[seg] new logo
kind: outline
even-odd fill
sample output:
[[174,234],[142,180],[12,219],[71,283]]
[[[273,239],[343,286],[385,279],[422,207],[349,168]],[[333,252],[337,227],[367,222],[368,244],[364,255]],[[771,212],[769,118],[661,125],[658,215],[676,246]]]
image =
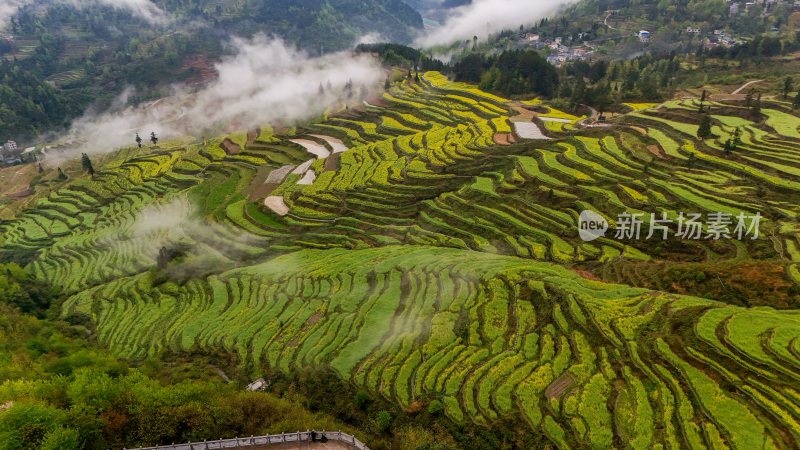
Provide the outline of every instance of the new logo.
[[579,220],[579,234],[581,239],[586,242],[590,242],[605,236],[605,234],[609,228],[609,223],[602,215],[590,210],[585,210],[580,213]]

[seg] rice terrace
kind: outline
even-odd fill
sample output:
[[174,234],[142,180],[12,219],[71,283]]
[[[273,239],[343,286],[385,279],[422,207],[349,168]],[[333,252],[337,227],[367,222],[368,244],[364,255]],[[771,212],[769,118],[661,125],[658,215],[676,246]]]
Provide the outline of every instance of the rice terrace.
[[[220,60],[199,54],[173,60],[197,92],[173,99],[181,114],[170,115],[171,127],[195,120],[192,101],[202,113],[227,122],[215,135],[129,130],[122,146],[70,154],[64,138],[52,147],[32,147],[0,170],[0,448],[168,448],[186,442],[256,442],[252,435],[292,436],[316,448],[317,429],[337,430],[359,448],[444,449],[448,448],[612,449],[800,449],[800,95],[787,77],[688,79],[701,64],[728,64],[728,54],[618,60],[601,70],[585,62],[585,77],[570,62],[525,54],[526,49],[474,62],[482,72],[470,76],[470,57],[493,54],[484,38],[462,39],[447,66],[420,53],[410,69],[397,62],[411,57],[392,44],[375,44],[335,68],[363,64],[379,75],[352,82],[352,72],[269,106],[276,114],[245,126],[254,98],[226,99],[216,83],[224,83],[250,52],[285,52],[270,41],[234,41],[240,56]],[[651,43],[638,18],[645,16],[603,8],[567,9],[565,13],[595,24],[592,49],[608,44],[596,35],[600,27],[614,45]],[[488,43],[521,42],[529,46],[572,24],[541,19],[531,30],[503,32]],[[93,64],[49,76],[48,89],[76,90],[85,76],[102,76]],[[287,65],[288,79],[338,63],[323,55]],[[240,12],[238,2],[216,2],[216,20],[231,24]],[[318,100],[326,110],[311,118],[291,115]],[[152,111],[133,107],[118,113],[151,121]],[[789,67],[800,53],[787,53],[774,60]],[[425,26],[445,17],[426,9]],[[22,18],[11,22],[21,37],[27,29]],[[674,95],[648,96],[648,86]],[[628,28],[644,31],[613,41]]]

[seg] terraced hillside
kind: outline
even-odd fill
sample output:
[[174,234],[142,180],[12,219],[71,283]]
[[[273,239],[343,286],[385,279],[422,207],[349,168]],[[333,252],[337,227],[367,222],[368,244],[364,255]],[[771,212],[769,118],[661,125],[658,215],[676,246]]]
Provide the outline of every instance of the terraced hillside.
[[[800,443],[800,314],[800,204],[800,119],[775,102],[757,116],[734,104],[711,103],[714,137],[698,141],[699,107],[692,100],[636,106],[611,127],[584,127],[580,119],[556,110],[535,113],[538,102],[514,103],[429,72],[421,84],[401,83],[359,110],[333,112],[321,122],[277,134],[267,127],[212,142],[163,146],[142,154],[124,151],[93,178],[81,177],[39,193],[39,202],[0,227],[3,258],[27,259],[38,277],[64,289],[64,317],[83,315],[95,322],[99,341],[134,360],[163,351],[222,348],[237,353],[256,373],[262,365],[288,372],[306,365],[333,368],[342,378],[404,406],[439,399],[452,421],[485,426],[508,416],[524,418],[535,445],[553,444],[559,448],[796,448]],[[588,208],[614,220],[622,212],[663,213],[675,220],[681,212],[762,214],[761,240],[600,239],[586,244],[578,237],[578,214]],[[722,146],[737,127],[743,138],[738,150],[726,155]],[[547,134],[526,140],[534,126]]]

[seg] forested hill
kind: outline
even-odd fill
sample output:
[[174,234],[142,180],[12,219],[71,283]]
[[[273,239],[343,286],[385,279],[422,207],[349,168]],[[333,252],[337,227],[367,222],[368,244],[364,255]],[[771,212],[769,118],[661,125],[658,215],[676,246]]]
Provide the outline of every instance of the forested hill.
[[231,36],[247,37],[259,33],[279,37],[313,54],[341,50],[352,46],[364,35],[374,33],[390,41],[408,42],[422,26],[422,17],[402,0],[249,0],[245,2],[217,2],[209,0],[153,0],[155,4],[172,17],[167,24],[159,25],[142,15],[100,4],[87,8],[77,8],[71,4],[49,0],[35,0],[17,11],[0,35],[0,60],[5,60],[0,69],[0,140],[11,139],[26,143],[42,132],[54,131],[95,102],[100,110],[129,85],[137,88],[135,101],[159,98],[170,93],[173,83],[200,83],[213,76],[213,64],[225,51],[225,44]]
[[422,18],[418,12],[401,0],[259,0],[253,3],[253,19],[267,28],[309,50],[336,50],[350,46],[360,37],[368,33],[376,33],[386,40],[394,42],[410,42],[416,29],[420,30],[423,25]]

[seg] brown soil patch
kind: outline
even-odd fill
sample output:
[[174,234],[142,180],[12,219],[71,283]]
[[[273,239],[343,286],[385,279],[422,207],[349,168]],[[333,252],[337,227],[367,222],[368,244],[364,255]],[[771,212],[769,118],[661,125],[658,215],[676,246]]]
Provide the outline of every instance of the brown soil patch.
[[793,291],[794,283],[788,279],[785,262],[773,261],[748,261],[728,260],[717,262],[669,262],[665,261],[619,262],[619,276],[610,272],[602,274],[603,281],[627,284],[642,288],[689,295],[717,300],[730,304],[749,307],[768,306],[779,309],[796,309],[798,305],[798,298]]
[[571,387],[575,384],[575,380],[573,376],[569,373],[565,373],[552,382],[545,390],[545,394],[548,399],[559,398]]
[[337,171],[339,168],[339,162],[341,153],[332,153],[329,157],[325,159],[325,166],[324,164],[325,171]]
[[371,105],[384,108],[392,106],[385,100],[384,100],[382,96],[369,96],[366,101]]
[[19,199],[33,195],[34,191],[32,188],[28,187],[25,188],[17,192],[6,195],[10,198],[15,199]]
[[574,269],[575,273],[576,273],[583,278],[588,280],[595,281],[601,281],[601,279],[591,272],[579,269]]
[[523,118],[527,121],[532,121],[536,114],[535,112],[527,108],[519,103],[514,103],[510,105],[513,111],[514,111],[518,114],[513,117]]
[[742,101],[746,100],[747,94],[716,94],[709,96],[710,100],[718,102],[727,101]]
[[184,59],[181,69],[191,74],[186,81],[187,84],[203,84],[216,78],[217,74],[213,63],[204,55],[195,55]]
[[255,201],[266,197],[272,191],[265,193],[262,198],[258,196],[259,190],[263,185],[272,170],[272,167],[266,166],[262,166],[257,170],[256,174],[253,179],[249,185],[245,190],[244,193],[248,198],[249,201]]
[[648,151],[655,156],[661,159],[666,159],[666,156],[663,150],[660,146],[656,145],[649,145],[647,148]]
[[513,135],[512,135],[508,133],[498,133],[494,134],[493,139],[494,143],[500,145],[511,145],[513,142]]
[[289,347],[296,347],[299,343],[301,336],[305,335],[305,332],[318,323],[321,319],[323,315],[321,311],[317,311],[309,317],[307,321],[298,333],[288,344]]
[[254,144],[260,133],[260,129],[255,129],[253,130],[249,130],[247,134],[247,141],[246,146],[249,146]]
[[233,155],[237,154],[241,152],[241,147],[228,138],[226,138],[219,146],[229,155]]
[[0,168],[0,196],[6,195],[7,196],[17,198],[16,195],[28,189],[30,182],[37,174],[37,167],[33,164],[22,165]]
[[267,197],[276,189],[281,185],[278,183],[262,183],[257,187],[253,190],[249,197],[250,200],[253,201],[259,200]]

